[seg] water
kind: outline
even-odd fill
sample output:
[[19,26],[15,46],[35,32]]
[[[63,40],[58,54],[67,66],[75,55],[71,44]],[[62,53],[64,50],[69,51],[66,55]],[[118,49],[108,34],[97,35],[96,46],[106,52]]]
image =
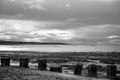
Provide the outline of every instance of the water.
[[72,51],[78,51],[76,52],[80,51],[84,51],[88,52],[89,51],[120,51],[120,47],[116,46],[95,46],[81,45],[0,45],[0,51],[37,51],[48,52],[52,52],[53,51],[54,52],[67,51],[67,52]]

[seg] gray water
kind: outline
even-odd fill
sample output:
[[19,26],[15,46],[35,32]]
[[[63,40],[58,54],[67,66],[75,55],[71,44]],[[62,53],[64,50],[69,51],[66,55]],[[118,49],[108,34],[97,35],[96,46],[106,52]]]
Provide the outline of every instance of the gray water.
[[80,51],[84,51],[88,52],[89,51],[120,51],[120,47],[116,46],[95,46],[81,45],[0,45],[0,51],[37,51],[48,52],[52,52],[53,51],[54,52],[67,51],[67,52],[72,51],[78,51],[76,52]]

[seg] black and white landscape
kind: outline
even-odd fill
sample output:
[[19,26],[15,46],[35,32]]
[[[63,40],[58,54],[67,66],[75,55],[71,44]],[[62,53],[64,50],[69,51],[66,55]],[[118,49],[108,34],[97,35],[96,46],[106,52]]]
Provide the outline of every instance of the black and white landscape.
[[[49,80],[50,77],[53,80],[112,80],[110,79],[119,80],[120,78],[120,0],[0,0],[0,57],[1,61],[0,72],[0,80],[40,80]],[[39,60],[47,60],[47,63],[43,62],[43,65],[41,62],[41,66],[46,65],[46,69],[41,71],[39,64],[40,64]],[[23,68],[26,66],[20,66],[21,64],[24,65],[24,64],[28,66],[27,68]],[[24,60],[20,63],[21,59],[29,60],[24,62]],[[90,64],[95,64],[91,67],[89,68]],[[95,71],[97,66],[97,73],[94,72]],[[92,67],[94,67],[93,70],[94,70],[92,73]],[[77,64],[83,64],[81,69],[81,65]],[[77,75],[75,71],[78,71]],[[96,74],[91,76],[90,74]],[[53,69],[49,68],[53,67]],[[57,70],[56,68],[57,65]]]

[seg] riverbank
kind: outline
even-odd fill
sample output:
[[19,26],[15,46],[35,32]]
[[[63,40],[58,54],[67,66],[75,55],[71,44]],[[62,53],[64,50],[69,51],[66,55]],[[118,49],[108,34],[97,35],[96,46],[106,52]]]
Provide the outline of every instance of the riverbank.
[[37,69],[22,68],[18,67],[0,67],[0,80],[108,80],[106,79],[100,79],[87,77],[83,76],[79,76],[71,75],[60,73],[56,73],[48,71],[41,71]]

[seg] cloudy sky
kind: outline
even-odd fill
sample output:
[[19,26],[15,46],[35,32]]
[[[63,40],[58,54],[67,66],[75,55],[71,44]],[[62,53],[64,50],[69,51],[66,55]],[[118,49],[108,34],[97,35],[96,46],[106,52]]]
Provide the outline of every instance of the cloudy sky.
[[0,0],[0,40],[15,41],[25,41],[30,42],[28,41],[39,42],[65,42],[74,44],[85,45],[94,45],[98,46],[100,45],[111,46],[115,45],[113,46],[119,47],[120,45],[120,0]]

